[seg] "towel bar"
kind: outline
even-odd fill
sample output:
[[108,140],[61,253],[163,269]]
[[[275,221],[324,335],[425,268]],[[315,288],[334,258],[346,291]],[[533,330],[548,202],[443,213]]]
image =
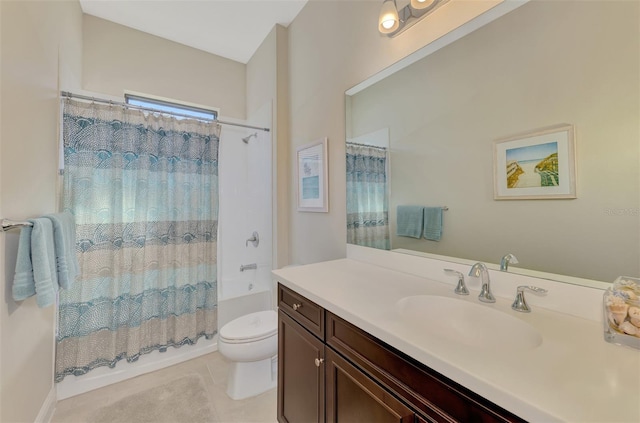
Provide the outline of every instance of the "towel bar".
[[32,226],[34,225],[30,222],[26,221],[15,221],[8,219],[2,219],[2,232],[7,231],[13,229],[20,228],[26,226]]

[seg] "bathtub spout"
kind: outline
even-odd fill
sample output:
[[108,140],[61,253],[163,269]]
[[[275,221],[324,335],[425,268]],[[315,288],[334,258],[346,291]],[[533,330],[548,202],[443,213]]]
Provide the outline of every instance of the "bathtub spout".
[[240,272],[242,272],[246,270],[253,270],[257,269],[257,264],[255,263],[250,263],[252,264],[242,265],[240,267]]

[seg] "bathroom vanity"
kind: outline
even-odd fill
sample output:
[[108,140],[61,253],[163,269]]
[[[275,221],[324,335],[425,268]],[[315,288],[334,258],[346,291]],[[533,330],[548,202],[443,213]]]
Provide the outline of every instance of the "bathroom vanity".
[[279,311],[279,367],[278,418],[280,422],[339,422],[442,422],[459,421],[466,422],[519,421],[523,420],[443,376],[295,292],[279,284],[278,289]]
[[[531,314],[518,313],[510,309],[511,300],[499,297],[495,304],[476,305],[478,286],[470,283],[471,295],[462,298],[453,294],[453,281],[428,279],[352,259],[344,259],[274,271],[278,286],[279,330],[278,421],[283,422],[361,422],[578,421],[640,421],[640,354],[637,350],[604,343],[600,323],[536,306]],[[403,313],[407,298],[426,297],[445,303],[442,322],[457,317],[446,313],[447,300],[462,301],[473,307],[489,308],[506,320],[515,319],[540,337],[538,341],[509,343],[510,334],[491,336],[491,345],[476,340],[471,332],[466,339],[448,339],[432,331],[429,325]]]

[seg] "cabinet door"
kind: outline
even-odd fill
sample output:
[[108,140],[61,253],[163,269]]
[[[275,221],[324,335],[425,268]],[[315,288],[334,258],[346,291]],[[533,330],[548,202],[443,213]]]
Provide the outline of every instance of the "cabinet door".
[[279,311],[279,327],[278,340],[279,344],[278,359],[278,422],[283,423],[324,423],[324,382],[325,378],[324,365],[324,344],[282,311]]
[[330,348],[326,348],[326,423],[413,423],[415,419],[414,412],[358,369],[349,363]]
[[400,352],[346,321],[328,312],[326,312],[326,340],[327,348],[336,351],[382,385],[386,387],[429,421],[442,422],[524,422],[524,420],[503,409]]

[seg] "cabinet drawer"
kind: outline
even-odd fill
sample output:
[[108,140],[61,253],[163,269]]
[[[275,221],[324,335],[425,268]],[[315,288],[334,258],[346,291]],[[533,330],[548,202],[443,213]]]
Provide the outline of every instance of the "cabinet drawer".
[[297,293],[278,283],[278,308],[283,311],[308,330],[320,339],[324,339],[324,328],[325,324],[324,315],[324,309],[318,305]]
[[523,422],[523,420],[489,401],[447,378],[333,314],[326,312],[327,323],[326,343],[355,364],[400,398],[403,398],[423,415],[427,422]]

